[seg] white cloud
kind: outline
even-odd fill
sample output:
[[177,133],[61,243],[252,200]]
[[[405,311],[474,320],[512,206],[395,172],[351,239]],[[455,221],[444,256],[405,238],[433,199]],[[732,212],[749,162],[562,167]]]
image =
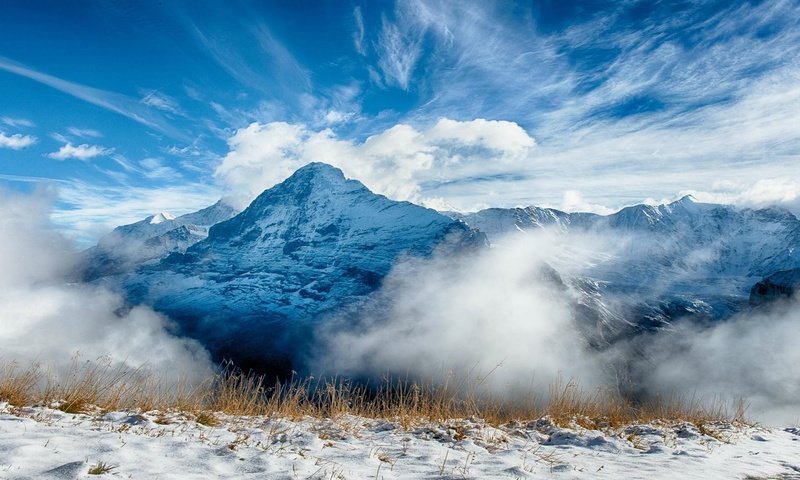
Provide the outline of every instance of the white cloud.
[[10,127],[15,128],[31,128],[35,127],[35,123],[27,119],[20,118],[16,118],[5,116],[0,117],[0,122]]
[[365,36],[365,29],[363,17],[361,9],[359,6],[356,6],[353,13],[356,26],[356,32],[354,32],[353,37],[354,46],[357,52],[361,55],[366,55],[366,49],[364,44]]
[[148,91],[142,91],[143,95],[141,102],[146,105],[156,108],[163,111],[175,114],[183,114],[176,99],[160,92],[156,90],[150,90]]
[[535,146],[535,141],[527,132],[513,122],[503,121],[491,121],[483,119],[477,119],[466,122],[453,120],[442,117],[428,132],[428,136],[435,141],[454,142],[458,145],[479,146],[485,146],[496,151],[523,152]]
[[796,366],[800,360],[800,351],[796,347],[799,340],[796,326],[800,320],[798,305],[799,298],[768,308],[740,314],[729,320],[704,328],[688,323],[680,323],[670,330],[655,336],[643,349],[651,357],[649,362],[633,361],[633,367],[645,381],[643,387],[656,394],[667,396],[680,392],[687,396],[702,398],[742,398],[749,404],[747,415],[771,425],[780,426],[798,421],[800,385],[796,380]]
[[180,177],[180,173],[173,168],[164,165],[161,159],[152,157],[148,157],[143,159],[139,162],[143,170],[145,176],[152,179],[169,179],[173,180]]
[[174,145],[164,149],[165,152],[178,157],[187,157],[198,156],[202,154],[196,145],[188,145],[180,147]]
[[143,108],[138,100],[118,93],[103,90],[68,81],[33,69],[4,57],[0,56],[0,69],[35,81],[97,106],[119,114],[168,135],[173,138],[188,141],[187,135],[168,124],[161,114],[155,113],[151,109]]
[[57,207],[51,214],[52,220],[65,235],[85,246],[95,243],[98,237],[110,231],[117,226],[132,223],[158,212],[168,211],[178,215],[192,212],[211,205],[222,197],[220,190],[206,184],[196,184],[166,185],[146,187],[126,185],[112,185],[106,186],[89,184],[84,182],[60,182],[55,189],[58,200]]
[[97,130],[93,129],[86,128],[68,127],[67,132],[71,135],[78,137],[85,138],[99,138],[103,136],[102,133]]
[[94,145],[82,144],[75,146],[70,143],[66,143],[56,152],[49,153],[47,157],[58,160],[66,160],[72,158],[85,161],[98,156],[106,156],[112,153],[114,149],[110,149]]
[[606,206],[595,204],[587,201],[581,196],[580,192],[573,190],[565,190],[561,203],[555,208],[567,212],[585,212],[594,213],[602,215],[607,215],[615,212],[615,210]]
[[304,125],[275,122],[267,124],[254,123],[236,132],[228,141],[230,150],[214,173],[233,193],[242,196],[241,201],[248,201],[261,192],[286,178],[300,166],[313,161],[325,162],[341,168],[347,176],[361,180],[372,190],[398,200],[425,201],[426,184],[447,181],[469,181],[471,176],[501,175],[518,168],[528,160],[536,142],[514,122],[477,120],[461,122],[447,119],[441,119],[428,128],[419,130],[409,125],[399,124],[367,138],[362,142],[341,139],[330,129],[315,131]]
[[782,206],[791,210],[796,214],[800,214],[800,182],[792,179],[783,177],[784,178],[766,178],[757,180],[753,182],[741,181],[734,182],[728,181],[718,181],[713,183],[710,188],[703,190],[685,190],[681,194],[692,194],[698,201],[712,203],[719,203],[758,208],[773,205]]
[[64,238],[54,232],[47,220],[49,200],[46,196],[12,196],[0,191],[0,230],[4,231],[0,239],[0,321],[3,327],[0,331],[0,362],[18,361],[25,369],[37,362],[57,374],[67,370],[77,352],[81,354],[81,361],[110,363],[121,368],[151,370],[176,387],[183,377],[190,383],[202,380],[212,373],[209,355],[197,342],[174,337],[166,331],[167,320],[150,309],[138,306],[127,308],[121,297],[99,286],[76,283],[70,273],[79,260],[79,256]]
[[422,54],[422,49],[426,27],[410,20],[413,15],[409,10],[414,8],[414,4],[407,2],[397,2],[395,12],[396,20],[391,22],[385,15],[382,19],[381,29],[376,47],[379,55],[378,64],[386,84],[396,86],[404,90],[409,90],[413,73],[418,61]]
[[506,399],[521,394],[547,395],[547,389],[558,380],[574,380],[589,389],[609,383],[604,364],[589,348],[573,317],[568,294],[543,272],[549,260],[560,248],[545,236],[514,236],[502,242],[505,247],[490,249],[459,258],[452,257],[400,262],[384,280],[382,288],[358,314],[322,324],[317,335],[319,345],[314,348],[315,358],[311,367],[315,373],[379,377],[389,374],[437,384],[455,374],[459,381],[485,377],[479,385]]
[[336,110],[330,110],[324,115],[324,120],[327,125],[333,125],[348,121],[354,116],[354,112],[344,112]]
[[[311,87],[310,75],[285,46],[273,36],[270,29],[264,23],[256,23],[249,28],[243,28],[236,31],[215,31],[212,25],[197,25],[189,22],[188,27],[191,32],[203,46],[205,51],[219,66],[240,83],[270,96],[293,93],[284,99],[289,102],[296,97],[295,93],[309,91]],[[260,48],[253,49],[254,44]]]
[[9,148],[15,150],[19,150],[30,146],[36,143],[37,139],[35,136],[18,134],[8,135],[0,132],[0,148]]

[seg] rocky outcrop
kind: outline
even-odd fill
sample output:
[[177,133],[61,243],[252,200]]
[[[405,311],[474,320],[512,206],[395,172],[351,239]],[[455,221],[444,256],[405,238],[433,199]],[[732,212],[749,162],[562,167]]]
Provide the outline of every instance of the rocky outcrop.
[[753,306],[758,306],[770,303],[776,300],[789,298],[800,289],[800,269],[791,269],[777,272],[763,279],[755,284],[750,291],[749,303]]

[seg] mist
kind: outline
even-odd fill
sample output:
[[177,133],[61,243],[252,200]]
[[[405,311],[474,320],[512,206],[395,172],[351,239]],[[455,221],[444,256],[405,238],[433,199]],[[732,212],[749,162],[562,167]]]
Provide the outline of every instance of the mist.
[[[797,300],[766,309],[745,312],[711,325],[691,318],[677,318],[667,328],[597,347],[598,325],[587,325],[576,308],[583,298],[570,284],[569,277],[585,271],[587,265],[613,264],[624,249],[629,249],[633,239],[624,237],[613,238],[596,233],[528,233],[501,238],[492,249],[455,258],[440,256],[425,260],[409,259],[400,262],[385,279],[383,287],[360,309],[322,324],[317,333],[316,352],[307,364],[313,372],[379,379],[387,374],[422,381],[441,381],[453,373],[470,376],[493,394],[512,399],[519,395],[546,395],[548,387],[555,381],[575,381],[588,391],[598,387],[635,394],[637,399],[677,397],[709,404],[719,401],[733,407],[740,398],[748,405],[747,415],[756,421],[779,425],[795,424],[800,418],[800,376],[795,365],[800,365],[800,306]],[[602,301],[619,315],[617,326],[624,328],[636,319],[628,318],[612,296]],[[553,264],[564,279],[548,269]]]
[[209,355],[199,343],[170,335],[168,319],[143,306],[127,307],[121,296],[99,286],[75,282],[75,270],[79,262],[79,254],[69,242],[54,230],[48,218],[53,196],[44,191],[21,195],[0,191],[0,266],[0,325],[0,362],[15,362],[21,367],[40,365],[57,374],[65,372],[73,362],[100,362],[114,367],[152,373],[168,384],[180,382],[197,382],[211,375],[213,370]]
[[311,363],[314,372],[378,377],[386,373],[427,381],[443,381],[445,376],[453,374],[470,376],[495,394],[543,393],[553,381],[579,379],[585,387],[602,384],[605,375],[589,350],[571,312],[569,290],[544,260],[557,254],[544,236],[520,237],[503,242],[504,246],[460,257],[436,256],[429,260],[408,260],[400,263],[387,277],[382,288],[356,316],[346,315],[325,324],[317,334],[322,351]]
[[645,391],[651,394],[667,395],[674,392],[706,398],[718,398],[725,400],[740,398],[748,405],[747,416],[771,425],[800,424],[800,329],[800,300],[793,298],[751,312],[743,313],[707,329],[689,322],[678,322],[674,330],[666,331],[645,340],[646,360],[635,366],[634,374]]

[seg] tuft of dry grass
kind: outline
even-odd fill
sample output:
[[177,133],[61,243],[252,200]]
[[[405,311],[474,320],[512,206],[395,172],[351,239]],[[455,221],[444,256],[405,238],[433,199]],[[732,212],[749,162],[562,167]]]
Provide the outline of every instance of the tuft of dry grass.
[[0,366],[0,402],[8,402],[11,406],[20,407],[30,404],[33,400],[33,395],[34,389],[40,377],[40,367],[36,364],[22,371],[15,362]]
[[67,375],[56,376],[36,366],[24,370],[15,364],[0,366],[0,400],[16,406],[37,404],[54,405],[66,413],[80,413],[98,409],[106,411],[123,410],[144,412],[158,410],[161,421],[167,421],[164,412],[184,412],[192,414],[198,423],[213,426],[219,423],[218,414],[249,416],[273,416],[292,419],[311,418],[336,418],[347,415],[392,421],[407,429],[424,422],[445,422],[456,419],[477,419],[493,425],[530,421],[547,417],[556,425],[599,429],[614,428],[639,423],[690,422],[705,431],[714,431],[703,426],[721,422],[744,422],[745,405],[741,401],[732,411],[721,401],[704,402],[676,397],[634,403],[609,390],[584,390],[575,382],[557,382],[550,386],[548,394],[541,397],[533,394],[508,399],[491,395],[476,382],[448,377],[441,383],[423,383],[385,377],[376,386],[342,379],[293,378],[285,382],[267,383],[265,377],[228,369],[197,385],[181,384],[167,388],[160,379],[145,371],[117,368],[108,363],[74,361]]
[[118,466],[113,466],[103,462],[99,462],[96,464],[92,465],[89,469],[87,473],[90,475],[102,475],[107,473],[111,473]]

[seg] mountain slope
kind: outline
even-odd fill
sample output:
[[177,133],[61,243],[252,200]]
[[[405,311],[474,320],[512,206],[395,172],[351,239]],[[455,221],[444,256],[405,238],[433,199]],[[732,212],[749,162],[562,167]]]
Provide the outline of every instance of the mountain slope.
[[207,238],[188,248],[184,254],[174,253],[158,264],[145,266],[123,282],[131,299],[149,304],[178,321],[183,332],[200,339],[219,356],[234,356],[244,364],[275,363],[290,357],[309,327],[325,314],[355,303],[377,288],[392,266],[403,256],[429,256],[437,249],[458,251],[486,246],[485,236],[435,211],[406,202],[397,202],[372,193],[361,182],[346,179],[340,170],[325,164],[313,163],[300,169],[284,182],[264,192],[246,209],[235,217],[212,226]]
[[[788,211],[775,208],[757,209],[740,209],[730,206],[701,203],[688,196],[671,203],[660,205],[635,205],[606,216],[529,207],[522,209],[491,209],[457,216],[471,226],[486,231],[493,243],[502,242],[503,236],[544,229],[559,232],[564,243],[581,244],[581,248],[591,250],[581,238],[600,243],[609,250],[591,252],[596,255],[582,267],[569,273],[599,281],[605,298],[619,300],[628,311],[621,314],[636,317],[636,323],[658,325],[682,316],[699,316],[712,320],[726,317],[746,306],[751,285],[776,271],[800,267],[800,221]],[[561,271],[561,265],[555,261],[554,266]]]
[[207,237],[210,226],[232,217],[237,211],[221,199],[216,204],[195,212],[176,217],[166,212],[162,212],[135,223],[118,227],[100,239],[97,245],[84,252],[85,264],[84,276],[89,280],[109,275],[130,271],[145,263],[155,260],[159,260],[174,252],[185,252],[187,248]]

